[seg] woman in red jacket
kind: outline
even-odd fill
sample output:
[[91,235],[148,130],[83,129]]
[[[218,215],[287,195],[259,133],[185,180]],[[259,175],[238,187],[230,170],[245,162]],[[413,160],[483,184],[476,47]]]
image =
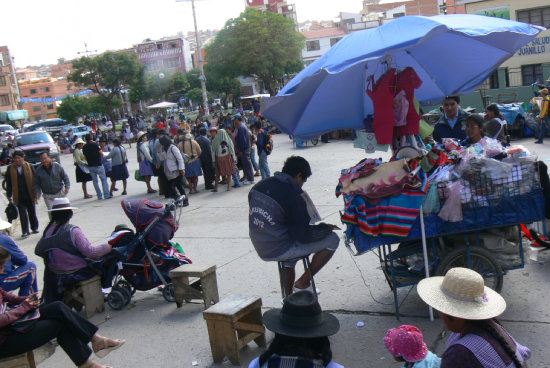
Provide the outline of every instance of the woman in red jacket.
[[[86,319],[73,311],[60,301],[41,306],[35,292],[29,296],[16,296],[0,288],[0,306],[5,303],[13,307],[0,314],[0,358],[18,355],[39,347],[55,338],[74,364],[80,368],[108,368],[89,359],[92,351],[100,358],[104,357],[111,351],[117,349],[124,344],[126,340],[116,340],[104,337],[96,333],[98,328]],[[28,333],[19,332],[10,327],[11,324],[37,308],[41,314]],[[0,273],[2,273],[5,265],[11,257],[5,248],[0,247]],[[91,341],[92,350],[88,345]]]

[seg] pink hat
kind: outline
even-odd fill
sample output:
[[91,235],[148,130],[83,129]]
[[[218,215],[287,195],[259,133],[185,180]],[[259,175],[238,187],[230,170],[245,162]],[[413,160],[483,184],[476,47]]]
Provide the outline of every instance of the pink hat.
[[428,351],[427,346],[423,340],[423,336],[421,331],[417,327],[409,325],[403,325],[393,329],[390,329],[384,338],[384,342],[390,353],[396,357],[401,357],[408,362],[418,362],[423,360],[426,356]]

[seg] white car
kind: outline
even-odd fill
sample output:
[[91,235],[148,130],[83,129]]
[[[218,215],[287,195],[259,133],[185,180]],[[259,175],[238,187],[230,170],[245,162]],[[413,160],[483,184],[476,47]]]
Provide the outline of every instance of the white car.
[[14,136],[18,134],[19,133],[18,129],[14,128],[12,125],[6,124],[0,124],[0,135],[4,135],[5,136],[9,134],[11,134]]

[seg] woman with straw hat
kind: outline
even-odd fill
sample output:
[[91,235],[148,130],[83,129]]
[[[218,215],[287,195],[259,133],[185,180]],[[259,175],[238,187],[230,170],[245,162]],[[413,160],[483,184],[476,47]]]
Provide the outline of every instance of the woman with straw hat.
[[93,180],[87,167],[87,162],[82,149],[85,143],[80,137],[74,143],[73,159],[76,167],[75,172],[76,179],[77,183],[82,183],[82,188],[84,196],[84,199],[92,198],[92,195],[89,195],[87,191],[87,182]]
[[525,362],[531,355],[531,351],[526,347],[516,342],[513,338],[496,319],[506,308],[506,303],[502,296],[484,285],[483,277],[473,270],[457,267],[449,270],[445,276],[433,277],[422,280],[417,287],[419,296],[429,305],[438,311],[446,327],[452,332],[447,341],[446,348],[442,356],[441,368],[473,368],[490,367],[495,368],[526,367]]
[[251,362],[248,368],[284,367],[343,368],[343,366],[332,361],[332,353],[328,337],[337,333],[340,327],[338,319],[331,314],[322,311],[316,296],[308,291],[300,291],[289,295],[284,301],[282,309],[273,309],[266,312],[263,316],[265,326],[275,333],[275,337],[265,353]]

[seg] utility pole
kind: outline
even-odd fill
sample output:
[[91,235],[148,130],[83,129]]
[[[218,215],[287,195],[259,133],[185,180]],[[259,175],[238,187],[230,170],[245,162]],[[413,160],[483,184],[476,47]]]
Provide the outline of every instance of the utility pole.
[[194,0],[176,0],[176,2],[187,2],[191,1],[193,14],[195,34],[196,40],[196,54],[198,58],[200,74],[199,79],[201,83],[201,86],[203,98],[203,103],[205,114],[207,117],[209,114],[208,99],[207,95],[206,84],[206,78],[204,74],[204,68],[202,56],[200,39],[197,24]]
[[93,52],[97,52],[97,50],[88,50],[88,46],[86,42],[84,42],[85,49],[84,51],[80,51],[76,53],[79,54],[85,54],[86,58],[87,57]]

